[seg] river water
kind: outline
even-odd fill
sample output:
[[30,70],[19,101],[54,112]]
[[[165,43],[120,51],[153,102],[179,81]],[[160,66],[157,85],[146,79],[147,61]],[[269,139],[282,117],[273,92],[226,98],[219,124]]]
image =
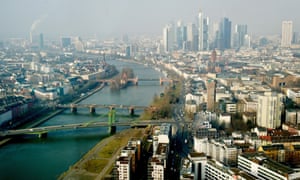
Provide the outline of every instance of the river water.
[[[76,162],[95,145],[102,139],[108,135],[107,128],[103,127],[98,128],[78,129],[50,132],[46,138],[40,139],[30,136],[26,136],[16,139],[1,147],[0,148],[0,179],[57,179],[61,173],[65,171]],[[154,95],[162,92],[164,87],[159,85],[158,81],[139,82],[139,86],[130,86],[119,91],[112,91],[108,86],[81,102],[83,104],[110,104],[139,105],[146,106],[150,104]],[[107,116],[108,110],[104,109],[96,109],[96,115],[89,114],[89,109],[78,109],[78,114],[72,114],[68,109],[41,125],[42,126],[78,123],[82,122],[107,121]],[[113,60],[107,63],[114,64],[120,70],[125,67],[133,68],[135,74],[140,78],[146,79],[163,77],[162,73],[149,67],[136,63]],[[127,110],[117,110],[116,121],[129,121],[133,119],[124,117],[129,114]],[[121,128],[117,127],[117,131],[121,131],[123,127]]]

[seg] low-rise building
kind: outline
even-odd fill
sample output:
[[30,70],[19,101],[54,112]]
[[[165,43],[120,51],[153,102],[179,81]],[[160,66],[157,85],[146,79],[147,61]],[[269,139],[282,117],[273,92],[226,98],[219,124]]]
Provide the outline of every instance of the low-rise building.
[[262,154],[258,153],[245,153],[238,156],[238,168],[254,176],[259,179],[270,179],[287,180],[291,180],[298,179],[300,176],[300,172],[295,171],[289,167],[279,163],[275,161],[268,158]]

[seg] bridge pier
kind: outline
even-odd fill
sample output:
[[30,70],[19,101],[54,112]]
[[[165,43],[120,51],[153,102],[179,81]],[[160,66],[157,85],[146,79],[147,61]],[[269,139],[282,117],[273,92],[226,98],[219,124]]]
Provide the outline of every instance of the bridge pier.
[[135,84],[137,87],[138,83],[138,78],[135,78],[134,82],[134,86]]
[[96,110],[94,106],[91,106],[90,108],[90,112],[91,114],[95,114]]
[[134,109],[135,108],[131,107],[129,109],[129,114],[132,116],[134,116]]
[[160,79],[160,85],[163,85],[164,83],[163,79],[161,77]]
[[47,132],[42,132],[44,133],[39,133],[38,136],[41,140],[41,138],[46,138],[48,134]]
[[75,105],[71,105],[71,112],[73,113],[77,113],[77,107]]
[[116,133],[116,126],[109,126],[109,129],[108,130],[110,135],[112,135]]

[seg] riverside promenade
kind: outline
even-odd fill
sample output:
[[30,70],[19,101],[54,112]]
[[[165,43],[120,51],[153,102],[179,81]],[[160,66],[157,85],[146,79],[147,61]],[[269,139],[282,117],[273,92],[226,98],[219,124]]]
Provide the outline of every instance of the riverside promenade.
[[113,169],[114,164],[117,157],[122,149],[122,148],[126,146],[128,141],[133,138],[142,138],[145,132],[145,129],[128,129],[120,132],[112,136],[106,138],[102,140],[96,145],[85,155],[76,163],[70,167],[68,171],[64,172],[58,179],[63,180],[80,180],[82,179],[87,180],[91,179],[101,180],[111,176],[109,175]]

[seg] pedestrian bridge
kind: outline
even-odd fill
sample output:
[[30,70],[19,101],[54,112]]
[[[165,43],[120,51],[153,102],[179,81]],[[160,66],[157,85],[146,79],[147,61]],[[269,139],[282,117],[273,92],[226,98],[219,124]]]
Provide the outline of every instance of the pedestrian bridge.
[[[39,136],[39,137],[43,137],[47,135],[48,132],[55,131],[73,129],[85,128],[104,127],[108,127],[115,126],[113,127],[122,126],[141,127],[145,127],[149,125],[160,125],[163,123],[168,123],[172,124],[179,123],[173,120],[140,120],[140,121],[120,122],[116,122],[111,124],[107,122],[91,122],[83,123],[71,124],[57,125],[40,127],[30,128],[11,130],[6,130],[0,131],[0,137],[10,136],[31,134],[35,134]],[[185,124],[187,123],[191,123],[189,122],[185,122]]]

